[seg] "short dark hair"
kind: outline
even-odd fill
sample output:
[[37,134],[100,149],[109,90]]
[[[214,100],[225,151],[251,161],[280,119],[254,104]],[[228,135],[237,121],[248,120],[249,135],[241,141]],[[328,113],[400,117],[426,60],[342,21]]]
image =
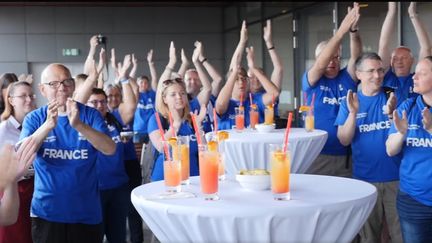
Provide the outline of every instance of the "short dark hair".
[[107,99],[107,96],[104,90],[99,88],[93,88],[92,91],[92,95],[104,95],[105,99]]
[[355,64],[355,66],[356,70],[360,69],[361,66],[365,60],[373,60],[382,61],[382,60],[378,54],[374,52],[366,52],[364,53],[356,59]]
[[1,89],[5,89],[8,88],[9,84],[13,83],[18,81],[18,77],[13,73],[3,73],[0,77],[0,79]]

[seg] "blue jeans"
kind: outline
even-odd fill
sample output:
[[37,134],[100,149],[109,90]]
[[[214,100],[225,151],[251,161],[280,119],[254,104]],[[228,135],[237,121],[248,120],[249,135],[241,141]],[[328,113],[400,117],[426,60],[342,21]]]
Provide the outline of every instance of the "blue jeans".
[[399,191],[397,198],[397,208],[404,242],[410,243],[427,242],[432,242],[432,206],[428,206],[421,203],[415,200],[409,195],[405,192]]
[[100,190],[101,199],[101,203],[103,212],[103,222],[104,234],[106,235],[108,242],[113,243],[122,243],[126,242],[126,219],[128,214],[130,199],[128,184],[123,185],[114,189]]

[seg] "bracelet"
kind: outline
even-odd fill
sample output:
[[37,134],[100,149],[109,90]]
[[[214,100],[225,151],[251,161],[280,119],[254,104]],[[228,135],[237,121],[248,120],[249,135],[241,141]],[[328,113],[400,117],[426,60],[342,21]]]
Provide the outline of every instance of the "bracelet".
[[120,83],[123,84],[128,84],[129,83],[129,79],[123,79],[125,80],[120,80]]
[[350,28],[349,32],[350,31],[352,33],[354,33],[358,31],[358,29],[353,30],[353,29]]
[[201,64],[202,64],[207,61],[207,58],[204,58],[201,62],[200,60]]
[[269,48],[268,49],[268,50],[272,50],[276,48],[273,46]]

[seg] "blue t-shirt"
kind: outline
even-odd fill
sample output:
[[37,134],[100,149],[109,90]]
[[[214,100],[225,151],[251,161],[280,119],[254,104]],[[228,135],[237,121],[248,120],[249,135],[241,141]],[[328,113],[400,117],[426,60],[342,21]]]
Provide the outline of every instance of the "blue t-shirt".
[[[102,222],[102,218],[97,178],[96,161],[98,152],[90,143],[87,139],[70,126],[67,116],[59,116],[56,127],[48,134],[37,152],[37,156],[34,162],[35,175],[34,186],[34,191],[31,208],[31,214],[52,222],[69,223],[97,224]],[[78,103],[79,115],[80,120],[94,129],[102,133],[108,134],[108,129],[103,118],[97,110]],[[47,117],[47,106],[44,106],[29,113],[24,120],[20,140],[33,134],[45,121]]]
[[[351,143],[353,163],[353,176],[354,178],[370,182],[386,182],[399,180],[399,167],[400,161],[399,157],[389,157],[386,152],[386,148],[385,143],[387,139],[391,123],[387,115],[383,114],[382,107],[386,104],[387,100],[385,93],[383,91],[374,96],[366,96],[360,91],[358,92],[359,108],[356,118],[355,132]],[[338,115],[335,122],[336,125],[343,125],[347,119],[349,114],[346,99],[344,99],[341,104]]]
[[[125,152],[124,156],[124,160],[137,160],[135,146],[132,139],[130,139],[125,143],[124,148],[124,152]],[[127,132],[131,132],[132,131],[132,127],[133,121],[132,121],[128,124],[125,125],[122,119],[118,109],[116,109],[112,111],[112,113],[117,120],[122,126],[123,131]]]
[[117,127],[113,124],[107,124],[109,135],[116,144],[116,149],[115,154],[111,155],[105,155],[99,151],[97,161],[97,172],[100,190],[106,190],[116,188],[122,186],[128,182],[129,178],[125,171],[124,154],[124,145],[121,140],[120,136],[120,132]]
[[[422,95],[417,97],[408,99],[398,107],[397,112],[401,118],[403,109],[407,112],[408,128],[401,152],[402,156],[402,159],[400,167],[400,190],[408,194],[416,200],[428,206],[432,206],[432,135],[427,132],[423,127],[421,112],[426,106],[422,99]],[[393,123],[388,134],[396,133],[397,131]],[[428,110],[432,112],[431,108]]]
[[397,77],[395,73],[390,69],[389,69],[384,78],[383,87],[387,87],[391,88],[395,90],[395,94],[398,98],[397,100],[397,104],[398,106],[407,99],[409,98],[416,97],[419,95],[413,91],[413,77],[414,73],[412,73],[407,76]]
[[[179,136],[190,136],[189,143],[190,170],[190,176],[195,176],[199,175],[198,156],[198,146],[195,134],[190,124],[186,121],[184,121],[181,126],[177,134]],[[156,181],[165,179],[164,178],[163,164],[164,158],[164,154],[158,152],[154,163],[153,170],[151,176],[152,181]],[[156,115],[152,115],[149,121],[148,128],[149,134],[156,130],[159,130],[156,119]],[[168,123],[160,114],[161,122],[164,127],[165,133],[168,129]]]
[[345,99],[349,88],[355,92],[357,90],[357,86],[349,74],[346,68],[343,68],[335,78],[331,79],[324,76],[320,78],[315,86],[310,86],[307,75],[307,70],[302,77],[302,88],[303,92],[306,92],[308,99],[307,104],[310,104],[312,99],[313,93],[315,93],[314,109],[315,123],[315,128],[327,131],[328,133],[328,138],[320,154],[333,155],[346,155],[348,151],[348,147],[343,146],[339,141],[337,137],[337,127],[334,123],[338,113],[341,100]]
[[[235,108],[240,106],[240,101],[239,101],[231,99],[229,101],[228,107],[225,113],[223,114],[218,114],[218,130],[227,130],[232,129],[232,128],[235,124]],[[245,127],[249,126],[250,121],[249,116],[250,105],[249,102],[243,102],[244,112],[244,125]]]
[[139,95],[139,100],[137,106],[137,108],[134,115],[133,130],[138,133],[147,134],[147,127],[148,121],[152,114],[154,114],[155,110],[154,103],[155,105],[155,95],[156,95],[155,91],[151,90],[150,90],[146,92],[140,92]]
[[[213,109],[215,106],[216,97],[212,95],[211,95],[208,103],[207,106],[206,116],[202,122],[202,126],[205,133],[207,133],[213,131]],[[199,114],[200,109],[200,105],[198,100],[196,97],[189,100],[189,102],[190,110],[193,112],[197,111]]]

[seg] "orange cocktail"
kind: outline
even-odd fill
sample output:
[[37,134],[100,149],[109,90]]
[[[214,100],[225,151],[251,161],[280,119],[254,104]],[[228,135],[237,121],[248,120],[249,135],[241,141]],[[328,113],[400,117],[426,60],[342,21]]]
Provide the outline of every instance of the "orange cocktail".
[[236,129],[237,131],[241,131],[243,130],[245,126],[244,111],[244,107],[242,106],[235,108],[235,123]]
[[189,136],[178,136],[177,138],[178,142],[177,143],[179,147],[178,151],[180,155],[181,167],[181,173],[182,185],[187,185],[191,182],[189,182],[190,172],[190,165],[189,140]]
[[314,129],[314,115],[312,114],[308,114],[307,116],[306,114],[305,121],[305,130],[308,132],[312,132]]
[[271,177],[271,186],[274,197],[277,200],[290,200],[290,159],[289,152],[283,152],[282,145],[278,144],[270,144],[270,155]]
[[274,123],[274,108],[272,104],[268,105],[267,105],[265,109],[265,119],[264,123],[267,125],[270,125]]
[[216,151],[210,151],[206,145],[199,145],[199,168],[200,174],[201,190],[206,200],[218,200],[219,198],[217,194],[218,190],[218,181],[219,159],[219,153]]
[[253,129],[255,129],[255,125],[259,123],[259,115],[256,104],[252,104],[254,105],[251,105],[251,108],[249,113],[250,121],[250,127]]
[[173,137],[166,141],[162,141],[163,150],[165,159],[163,164],[164,168],[164,180],[167,192],[181,192],[181,160],[179,148],[177,138]]

